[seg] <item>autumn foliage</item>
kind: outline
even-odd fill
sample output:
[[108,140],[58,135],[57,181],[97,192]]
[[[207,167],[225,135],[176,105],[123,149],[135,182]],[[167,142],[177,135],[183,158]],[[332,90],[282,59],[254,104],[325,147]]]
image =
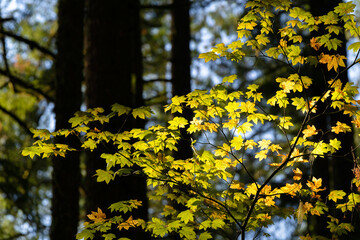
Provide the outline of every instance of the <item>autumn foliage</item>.
[[[275,217],[285,218],[296,218],[299,224],[310,216],[327,216],[329,232],[334,239],[354,231],[354,223],[341,219],[344,214],[357,214],[360,198],[360,173],[357,159],[353,157],[354,164],[352,185],[356,186],[350,192],[345,189],[327,189],[329,193],[325,196],[321,193],[326,190],[320,178],[308,172],[312,161],[334,155],[343,146],[336,136],[360,127],[359,101],[355,99],[359,89],[351,83],[341,81],[343,74],[358,62],[360,28],[353,17],[354,6],[351,2],[341,3],[332,11],[323,16],[315,16],[303,9],[294,6],[287,0],[254,0],[247,3],[247,14],[238,21],[238,39],[228,45],[218,44],[210,51],[199,55],[207,62],[222,58],[237,62],[248,58],[264,58],[282,63],[292,70],[291,75],[278,77],[273,80],[278,86],[271,96],[267,97],[260,91],[262,83],[252,82],[242,89],[231,88],[238,80],[236,75],[226,76],[222,82],[209,90],[195,90],[185,96],[174,96],[170,104],[165,106],[165,113],[182,113],[185,107],[192,109],[194,116],[191,122],[182,117],[173,117],[166,126],[155,125],[145,129],[133,129],[114,133],[92,128],[93,121],[104,125],[113,118],[126,116],[126,122],[133,118],[146,118],[151,116],[151,109],[147,107],[133,109],[114,103],[111,113],[105,113],[103,109],[97,108],[77,113],[70,121],[72,128],[51,133],[46,130],[33,130],[34,137],[38,139],[33,146],[23,150],[23,155],[46,157],[57,155],[65,157],[67,151],[79,151],[62,144],[52,144],[51,139],[59,135],[77,135],[82,141],[81,149],[92,151],[103,142],[112,143],[118,150],[114,153],[104,153],[100,156],[107,165],[106,169],[98,169],[96,175],[98,181],[107,183],[123,175],[136,174],[147,178],[151,200],[165,203],[150,220],[123,216],[142,205],[136,199],[115,203],[110,206],[111,211],[118,214],[114,217],[108,217],[99,209],[89,214],[83,230],[78,234],[77,239],[91,239],[98,233],[108,240],[115,239],[114,233],[106,233],[115,224],[120,231],[135,227],[149,232],[153,237],[165,237],[174,231],[184,239],[212,239],[216,236],[229,234],[244,239],[247,232],[272,225]],[[318,115],[318,104],[326,105],[326,114],[339,113],[353,118],[353,126],[338,121],[327,131],[317,129],[312,122]],[[179,130],[184,128],[195,137],[192,142],[193,157],[188,159],[174,159],[172,155],[181,136]],[[309,94],[316,80],[304,75],[302,70],[305,66],[312,69],[321,69],[327,71],[325,91],[314,96]],[[342,31],[357,40],[347,48],[358,54],[353,62],[346,64],[346,58],[336,52],[343,43],[336,37]],[[277,137],[253,135],[258,128],[271,125]],[[255,177],[250,168],[260,162],[267,166],[266,175]],[[277,15],[284,15],[287,20],[278,31],[274,31],[273,20]],[[275,177],[286,173],[292,176],[279,184],[273,185]],[[166,202],[176,201],[187,209],[180,211]],[[293,205],[281,204],[287,199],[292,199]],[[316,239],[306,233],[300,239]],[[300,117],[300,124],[295,123]],[[308,38],[310,32],[314,37]],[[336,137],[327,138],[330,134]]]

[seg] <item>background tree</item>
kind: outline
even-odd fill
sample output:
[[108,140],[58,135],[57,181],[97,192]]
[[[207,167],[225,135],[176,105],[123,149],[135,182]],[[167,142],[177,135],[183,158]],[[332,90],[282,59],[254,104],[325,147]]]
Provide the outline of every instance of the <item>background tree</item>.
[[[84,30],[84,12],[85,6],[83,0],[72,1],[64,0],[59,0],[58,5],[57,55],[56,58],[56,96],[55,103],[56,129],[62,129],[71,127],[68,121],[79,110],[83,100],[81,89],[83,78],[83,64],[84,58],[83,54]],[[77,232],[79,221],[79,201],[80,175],[80,157],[78,152],[73,152],[65,158],[59,156],[53,158],[52,187],[52,220],[50,236],[51,240],[60,239],[73,239]],[[73,136],[67,140],[67,144],[72,147],[78,147],[79,142],[77,137]],[[64,138],[57,138],[57,143],[64,144]]]
[[[86,1],[87,12],[85,20],[85,53],[86,104],[88,108],[103,107],[107,113],[111,110],[111,104],[118,103],[130,106],[143,106],[142,93],[142,60],[140,34],[139,2],[130,0],[122,1],[99,1]],[[86,157],[86,212],[94,211],[99,207],[106,210],[113,203],[121,200],[138,199],[144,204],[135,215],[147,219],[146,181],[144,177],[132,175],[120,178],[111,185],[97,184],[94,177],[97,169],[105,167],[100,155],[104,152],[114,152],[111,146],[104,146],[96,149]],[[122,118],[113,122],[104,130],[109,131],[131,130],[133,128],[140,127],[144,124]],[[144,233],[137,231],[123,232],[123,236],[130,236],[137,239],[147,239]]]

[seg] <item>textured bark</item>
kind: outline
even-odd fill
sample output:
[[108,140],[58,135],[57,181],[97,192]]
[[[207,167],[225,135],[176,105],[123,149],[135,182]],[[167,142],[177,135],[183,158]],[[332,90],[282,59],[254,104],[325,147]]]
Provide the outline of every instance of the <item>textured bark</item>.
[[[60,0],[58,3],[58,19],[57,48],[58,52],[56,60],[56,73],[57,71],[55,108],[56,120],[56,129],[70,128],[68,121],[80,107],[82,100],[81,85],[83,78],[83,34],[84,0]],[[79,190],[80,178],[79,153],[68,153],[66,158],[56,157],[53,160],[53,177],[52,222],[50,236],[52,240],[74,239],[77,232],[79,217]],[[72,137],[65,139],[55,139],[59,143],[66,143],[73,147],[78,144],[78,140]]]
[[[142,62],[139,17],[139,1],[125,0],[121,1],[115,0],[104,1],[100,0],[88,0],[86,5],[87,9],[85,37],[86,52],[85,63],[86,95],[86,102],[88,107],[102,107],[108,112],[112,104],[117,103],[128,106],[134,107],[142,105]],[[86,212],[95,211],[99,206],[107,215],[112,216],[108,209],[109,205],[122,200],[137,199],[143,201],[143,206],[139,211],[132,213],[133,217],[147,219],[146,178],[131,176],[118,178],[109,184],[97,183],[94,176],[96,169],[105,169],[105,161],[99,157],[102,152],[115,152],[112,146],[99,147],[93,152],[88,154],[86,158]],[[122,131],[135,127],[142,127],[142,123],[128,120],[124,126],[124,118],[111,121],[103,130],[118,132],[123,125]],[[120,237],[128,237],[134,239],[147,239],[147,235],[140,230],[122,231],[113,230]]]

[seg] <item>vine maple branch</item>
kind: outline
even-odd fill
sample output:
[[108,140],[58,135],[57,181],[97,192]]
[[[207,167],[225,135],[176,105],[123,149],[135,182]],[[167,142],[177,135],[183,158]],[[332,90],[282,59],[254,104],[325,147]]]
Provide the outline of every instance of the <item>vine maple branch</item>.
[[5,29],[0,29],[0,34],[3,34],[16,40],[22,42],[26,44],[31,48],[29,49],[36,49],[43,53],[48,55],[55,59],[57,55],[47,48],[40,45],[40,44],[33,40],[28,39],[24,37],[13,33],[9,31],[3,30]]
[[16,115],[8,110],[2,106],[0,104],[0,111],[1,111],[8,115],[18,123],[28,134],[32,135],[32,133],[26,123],[22,120]]
[[5,76],[9,77],[14,84],[17,84],[23,87],[34,91],[35,92],[39,93],[41,95],[46,99],[51,102],[54,102],[54,99],[49,95],[42,90],[38,88],[18,77],[8,73],[5,69],[1,69],[0,67],[0,74]]

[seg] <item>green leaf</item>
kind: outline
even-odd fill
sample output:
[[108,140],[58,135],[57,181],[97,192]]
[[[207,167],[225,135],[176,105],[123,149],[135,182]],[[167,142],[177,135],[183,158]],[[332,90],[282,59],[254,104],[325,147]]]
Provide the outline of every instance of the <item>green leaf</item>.
[[196,234],[193,228],[185,226],[179,231],[180,236],[181,236],[185,239],[191,240],[193,239],[195,240],[196,238]]
[[51,137],[52,136],[50,132],[46,129],[30,129],[30,130],[33,134],[33,138],[37,138],[38,137],[42,140],[49,140]]
[[200,234],[199,239],[200,240],[204,240],[213,239],[211,234],[207,232],[204,232]]
[[163,237],[168,233],[165,222],[158,218],[153,217],[151,222],[149,224],[148,222],[147,229],[148,229],[152,231],[153,235]]
[[109,208],[112,211],[110,212],[116,211],[125,213],[130,212],[134,209],[136,209],[140,206],[142,205],[141,201],[135,200],[131,199],[133,200],[122,201],[111,204]]
[[93,239],[94,237],[93,231],[86,229],[83,230],[79,233],[76,235],[76,239],[81,239],[85,240],[89,239]]
[[193,212],[192,214],[190,210],[185,210],[187,211],[184,211],[178,214],[177,217],[181,219],[181,221],[183,221],[186,225],[189,221],[193,221],[194,219],[194,217]]
[[95,149],[97,147],[97,143],[92,139],[88,139],[82,144],[84,145],[80,146],[86,149],[90,149],[91,151]]
[[216,219],[212,221],[211,226],[213,229],[223,228],[225,226],[225,222],[221,219]]
[[222,82],[225,83],[229,82],[227,83],[233,83],[236,78],[237,80],[237,75],[233,74],[235,75],[231,75],[223,78]]
[[188,123],[188,121],[183,117],[174,117],[172,121],[171,119],[169,122],[170,126],[168,128],[172,130],[176,130],[180,128],[185,128],[185,127]]
[[168,224],[168,228],[171,230],[175,230],[180,228],[183,224],[180,222],[182,221],[176,220],[174,221],[173,221],[169,223]]
[[201,53],[199,56],[199,59],[203,59],[201,58],[205,59],[205,63],[211,61],[213,61],[221,57],[218,56],[218,55],[213,52],[209,52],[205,53]]
[[36,155],[40,156],[42,152],[41,152],[37,146],[30,146],[32,147],[27,147],[22,150],[22,155],[25,156],[29,156],[32,160]]
[[355,51],[355,53],[359,51],[360,47],[360,42],[354,42],[356,43],[351,43],[353,44],[349,45],[348,50],[353,50],[354,53]]
[[128,114],[131,110],[131,108],[126,106],[115,103],[116,104],[113,104],[111,109],[112,111],[117,113],[119,117],[120,116],[124,114]]
[[97,176],[97,182],[101,182],[105,181],[107,184],[112,180],[114,179],[113,172],[114,171],[105,171],[101,169],[97,169],[99,170],[96,170],[96,172],[95,176]]
[[332,190],[328,196],[329,200],[331,200],[335,202],[340,199],[340,200],[344,198],[343,197],[347,194],[342,190],[333,190],[333,192]]
[[105,239],[103,240],[111,240],[117,237],[115,235],[110,233],[111,234],[104,234],[101,236]]
[[137,108],[133,109],[132,114],[135,119],[138,117],[142,119],[145,119],[147,117],[151,117],[151,109],[148,107],[139,107],[141,108]]

